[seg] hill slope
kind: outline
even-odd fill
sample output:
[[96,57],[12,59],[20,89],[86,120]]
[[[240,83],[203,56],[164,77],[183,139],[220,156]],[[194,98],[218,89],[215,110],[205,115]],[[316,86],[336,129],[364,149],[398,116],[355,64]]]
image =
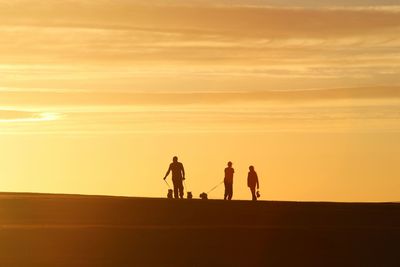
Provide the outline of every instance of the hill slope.
[[7,266],[148,266],[399,266],[398,250],[400,241],[400,204],[387,203],[377,204],[335,203],[253,202],[245,201],[177,200],[115,197],[64,195],[22,194],[8,194],[0,194],[0,266]]

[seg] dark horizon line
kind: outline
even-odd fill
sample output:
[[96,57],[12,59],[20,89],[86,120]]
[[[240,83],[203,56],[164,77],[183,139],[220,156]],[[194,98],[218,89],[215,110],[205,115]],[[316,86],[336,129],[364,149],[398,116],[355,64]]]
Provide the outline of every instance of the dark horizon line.
[[[116,195],[89,194],[79,193],[60,193],[40,192],[18,191],[0,191],[0,197],[9,195],[30,196],[43,196],[74,197],[99,198],[131,199],[158,200],[163,200],[163,199],[174,202],[189,201],[206,201],[199,198],[187,199],[180,200],[182,199],[175,200],[175,199],[170,200],[165,197],[152,197],[138,196]],[[260,200],[257,202],[268,203],[266,202],[273,203],[271,202],[280,203],[300,203],[308,204],[306,203],[327,204],[400,204],[400,201],[338,201],[316,200],[277,200],[269,199],[267,200]],[[233,202],[251,202],[251,200],[243,199],[234,199],[230,201],[225,201],[221,198],[222,199],[211,199],[206,200],[209,201]]]

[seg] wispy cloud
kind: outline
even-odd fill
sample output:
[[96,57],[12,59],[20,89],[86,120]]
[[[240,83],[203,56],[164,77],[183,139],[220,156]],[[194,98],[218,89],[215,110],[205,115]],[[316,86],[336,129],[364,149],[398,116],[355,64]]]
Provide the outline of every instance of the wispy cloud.
[[[1,86],[10,87],[42,87],[47,86],[88,89],[103,87],[140,90],[161,88],[165,85],[167,89],[188,84],[202,84],[205,89],[215,89],[212,84],[224,83],[228,90],[237,89],[238,84],[247,84],[254,89],[283,89],[314,87],[335,87],[367,85],[399,85],[400,16],[389,1],[379,6],[370,1],[368,5],[355,0],[354,5],[338,8],[340,1],[330,5],[326,4],[311,8],[308,4],[298,9],[293,1],[288,1],[285,6],[265,7],[268,2],[278,4],[273,1],[240,1],[246,4],[259,4],[252,7],[233,5],[223,1],[217,6],[204,2],[194,2],[190,5],[172,1],[163,5],[150,2],[144,5],[128,1],[14,1],[1,1],[0,6],[0,38],[5,41],[0,43],[3,64],[0,68]],[[289,77],[293,78],[292,85],[283,80]],[[165,79],[155,85],[156,79]],[[254,84],[254,75],[259,82]]]
[[30,90],[26,91],[10,90],[6,90],[0,91],[1,102],[3,106],[10,106],[14,105],[21,106],[85,106],[89,105],[118,106],[127,106],[131,105],[136,106],[169,106],[184,105],[184,106],[196,104],[205,105],[212,105],[230,103],[252,105],[252,103],[289,103],[310,102],[317,103],[321,101],[348,100],[362,100],[395,99],[400,100],[400,87],[363,87],[361,88],[316,89],[308,90],[273,90],[256,91],[252,90],[248,91],[192,91],[188,90],[184,91],[180,90],[172,91],[136,92],[128,91],[124,92],[94,91],[88,91],[44,90],[36,91]]
[[0,114],[3,132],[25,132],[9,125],[13,121],[20,121],[54,119],[53,113],[61,114],[53,121],[49,120],[27,130],[41,132],[67,131],[72,132],[115,132],[117,128],[124,132],[168,131],[165,121],[176,124],[178,129],[188,131],[255,131],[352,129],[354,121],[360,124],[360,129],[394,130],[398,121],[398,106],[400,78],[400,23],[399,8],[396,1],[315,1],[152,1],[148,2],[117,0],[88,1],[84,0],[46,1],[0,1],[0,106],[23,110],[29,107],[36,111],[11,113],[5,111]]
[[55,120],[58,118],[58,114],[54,113],[46,112],[34,112],[30,111],[12,110],[0,110],[0,123],[16,123],[33,122],[50,121]]
[[[57,92],[45,91],[2,91],[0,95],[3,105],[8,107],[0,112],[1,134],[65,134],[69,135],[84,134],[136,134],[189,133],[233,133],[297,132],[400,132],[400,91],[398,87],[380,87],[378,88],[358,88],[262,91],[223,91],[207,92],[202,91],[146,92],[105,92],[91,91],[71,92],[61,91]],[[17,111],[23,107],[30,111]]]
[[161,105],[143,106],[103,106],[47,107],[52,112],[42,113],[39,118],[31,118],[39,114],[8,114],[8,118],[0,121],[1,134],[60,134],[64,135],[101,134],[175,134],[250,133],[306,132],[311,133],[319,132],[338,133],[368,133],[399,132],[400,114],[398,108],[399,102],[385,100],[376,102],[361,101],[357,103],[346,101],[340,103],[334,102],[326,102],[318,104],[298,105],[249,104],[249,103],[214,105],[170,105],[166,107]]

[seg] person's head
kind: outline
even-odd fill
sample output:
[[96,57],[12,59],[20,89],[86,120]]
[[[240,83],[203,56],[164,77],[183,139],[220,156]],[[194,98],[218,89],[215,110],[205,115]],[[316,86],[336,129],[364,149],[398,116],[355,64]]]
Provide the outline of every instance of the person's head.
[[173,162],[178,162],[178,157],[176,156],[173,157]]
[[232,162],[230,161],[227,163],[228,167],[232,167]]
[[250,166],[249,169],[251,172],[254,172],[254,166]]

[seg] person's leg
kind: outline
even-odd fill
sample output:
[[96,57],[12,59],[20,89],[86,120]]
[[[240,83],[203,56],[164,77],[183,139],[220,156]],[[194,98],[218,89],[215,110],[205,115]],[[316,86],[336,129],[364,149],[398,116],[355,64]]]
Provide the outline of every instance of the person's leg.
[[173,192],[174,190],[174,198],[177,199],[178,197],[178,189],[179,191],[178,187],[179,189],[178,183],[177,181],[173,181],[173,185],[174,189]]
[[224,186],[226,186],[226,191],[227,199],[230,200],[231,198],[231,185],[232,184],[228,183]]
[[179,190],[179,195],[181,199],[184,197],[184,192],[183,181],[180,181]]
[[233,196],[233,183],[230,183],[229,186],[229,190],[228,199],[231,200]]
[[256,193],[256,188],[254,187],[249,188],[251,189],[252,196],[252,200],[255,201],[257,200]]
[[226,183],[224,183],[225,187],[224,200],[226,200],[228,196],[228,184]]

